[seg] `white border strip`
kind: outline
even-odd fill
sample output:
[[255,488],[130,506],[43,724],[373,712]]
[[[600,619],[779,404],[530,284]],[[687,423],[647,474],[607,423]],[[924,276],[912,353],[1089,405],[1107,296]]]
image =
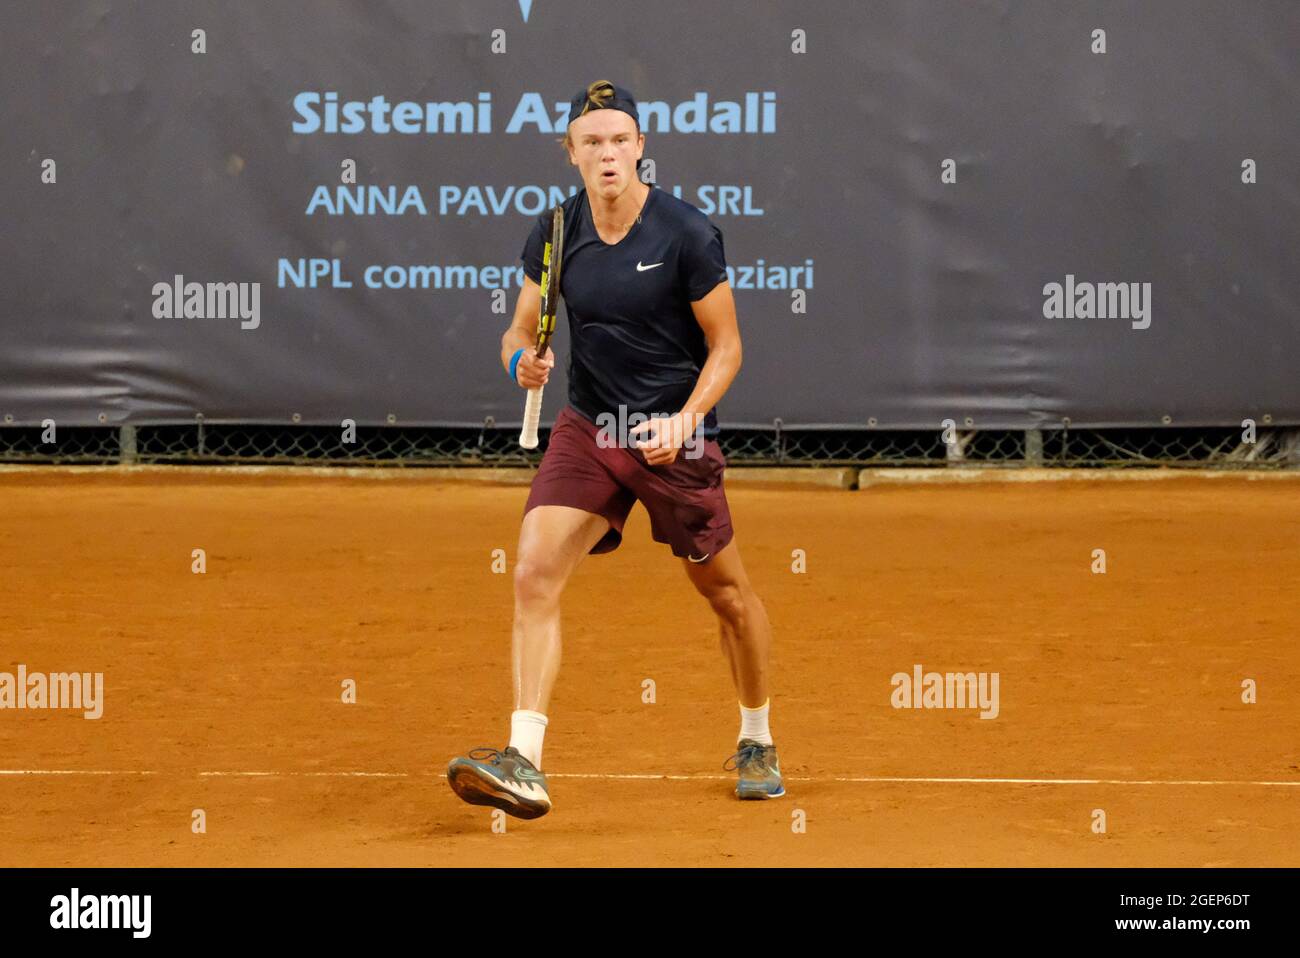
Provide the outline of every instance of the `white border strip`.
[[1147,467],[1079,468],[1057,467],[1049,468],[970,465],[926,468],[897,467],[887,468],[864,468],[858,472],[858,489],[896,485],[923,484],[975,484],[1065,482],[1124,482],[1174,480],[1178,479],[1268,481],[1300,480],[1300,468],[1249,468]]
[[[1268,481],[1300,480],[1300,468],[1240,468],[1131,466],[1090,468],[962,465],[925,467],[728,466],[725,482],[759,487],[768,483],[844,489],[856,482],[859,489],[885,485],[1107,481],[1121,482],[1184,479]],[[457,466],[314,466],[279,464],[124,464],[84,465],[0,463],[0,475],[43,475],[167,476],[177,477],[201,475],[232,479],[273,478],[336,478],[517,485],[530,483],[537,469],[529,467]]]

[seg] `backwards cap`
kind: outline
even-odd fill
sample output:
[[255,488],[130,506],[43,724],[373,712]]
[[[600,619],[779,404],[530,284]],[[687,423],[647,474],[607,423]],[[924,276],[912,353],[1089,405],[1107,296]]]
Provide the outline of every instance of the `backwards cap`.
[[615,109],[626,113],[633,118],[639,131],[639,117],[635,100],[631,92],[606,80],[601,80],[580,91],[571,99],[568,122],[571,123],[581,116],[595,109]]

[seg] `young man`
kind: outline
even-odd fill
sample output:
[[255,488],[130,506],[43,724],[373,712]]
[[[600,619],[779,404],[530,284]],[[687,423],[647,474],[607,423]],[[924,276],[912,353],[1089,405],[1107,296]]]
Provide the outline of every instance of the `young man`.
[[[737,768],[739,798],[775,798],[785,793],[769,728],[768,663],[771,627],[741,563],[722,482],[725,461],[717,442],[715,408],[741,365],[741,343],[720,231],[696,208],[640,181],[636,173],[645,142],[632,94],[602,80],[573,97],[564,145],[586,188],[564,202],[564,238],[561,281],[571,340],[569,405],[560,411],[525,507],[515,564],[513,647],[514,705],[509,746],[505,750],[477,749],[450,762],[447,779],[457,794],[469,803],[494,806],[520,818],[538,818],[552,807],[541,760],[548,704],[560,661],[560,599],[566,583],[584,556],[617,549],[626,517],[637,500],[648,510],[654,540],[668,544],[690,579],[716,612],[742,715],[737,752],[726,764]],[[502,361],[509,375],[524,389],[546,384],[554,359],[534,356],[543,246],[550,229],[550,213],[540,216],[522,254],[526,277],[511,325],[502,338]],[[620,434],[618,423],[655,416]]]

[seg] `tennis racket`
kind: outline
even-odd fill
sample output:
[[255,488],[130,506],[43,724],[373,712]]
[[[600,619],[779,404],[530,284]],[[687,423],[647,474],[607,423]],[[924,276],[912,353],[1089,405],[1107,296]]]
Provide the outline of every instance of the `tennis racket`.
[[[544,246],[542,275],[540,284],[541,296],[537,336],[536,354],[538,358],[544,357],[554,333],[560,300],[560,280],[563,239],[563,218],[562,207],[557,204],[552,213],[551,236]],[[524,449],[535,449],[539,444],[538,434],[544,386],[528,389],[519,444]]]

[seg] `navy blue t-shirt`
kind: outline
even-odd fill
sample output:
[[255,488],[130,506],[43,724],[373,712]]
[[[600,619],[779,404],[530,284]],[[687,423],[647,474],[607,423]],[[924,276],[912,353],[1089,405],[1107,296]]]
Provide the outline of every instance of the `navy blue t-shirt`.
[[[569,403],[593,423],[602,412],[617,416],[620,403],[630,414],[673,414],[680,410],[693,391],[708,354],[707,342],[689,304],[701,299],[727,278],[722,234],[701,210],[652,186],[642,207],[641,218],[617,245],[605,244],[595,229],[585,189],[563,202],[565,229],[560,285],[570,331]],[[543,247],[549,235],[549,211],[540,214],[521,255],[526,276],[540,283]],[[718,432],[715,410],[707,411],[702,433],[710,438]]]

